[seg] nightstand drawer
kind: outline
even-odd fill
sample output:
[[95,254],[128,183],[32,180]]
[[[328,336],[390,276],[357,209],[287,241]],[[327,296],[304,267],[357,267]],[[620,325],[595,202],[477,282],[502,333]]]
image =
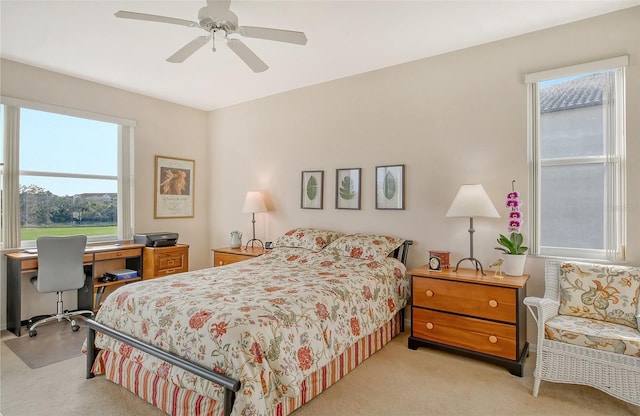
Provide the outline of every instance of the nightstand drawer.
[[443,311],[512,323],[516,323],[516,307],[517,295],[516,290],[508,288],[443,280],[432,278],[413,276],[413,305]]
[[250,257],[243,255],[230,254],[226,253],[221,253],[215,252],[214,257],[214,267],[222,266],[242,261],[249,259]]
[[493,322],[413,307],[412,312],[412,330],[413,336],[427,340],[513,360],[516,359],[516,326]]
[[261,247],[252,247],[245,248],[222,248],[212,249],[214,262],[212,266],[216,267],[223,266],[255,258],[265,254],[265,250]]

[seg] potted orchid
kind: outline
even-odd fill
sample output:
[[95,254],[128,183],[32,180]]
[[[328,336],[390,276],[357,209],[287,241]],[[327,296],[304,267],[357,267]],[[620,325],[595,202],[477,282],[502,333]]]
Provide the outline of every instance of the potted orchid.
[[523,216],[520,210],[521,202],[519,198],[519,194],[515,189],[515,179],[512,182],[512,191],[507,195],[506,206],[511,209],[509,213],[509,227],[508,225],[509,237],[501,234],[497,240],[499,246],[495,249],[503,252],[503,264],[502,269],[506,275],[521,276],[524,270],[524,266],[526,259],[526,253],[529,248],[523,245],[524,238],[520,231],[522,226],[522,222]]

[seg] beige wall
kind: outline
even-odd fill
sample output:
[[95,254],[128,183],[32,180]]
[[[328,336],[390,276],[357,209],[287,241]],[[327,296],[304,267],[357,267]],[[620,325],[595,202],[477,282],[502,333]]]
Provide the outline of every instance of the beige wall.
[[[468,219],[444,217],[460,183],[482,183],[503,217],[499,219],[478,218],[475,222],[475,254],[486,266],[499,257],[494,249],[496,236],[506,230],[504,199],[514,178],[524,200],[528,202],[526,89],[523,79],[525,73],[627,54],[631,57],[627,75],[628,231],[628,260],[640,265],[640,234],[632,231],[640,228],[640,142],[640,118],[636,115],[640,104],[640,7],[468,49],[306,88],[212,112],[209,117],[211,141],[211,240],[216,247],[227,244],[229,230],[238,229],[248,235],[251,229],[250,215],[241,213],[244,192],[258,188],[268,193],[272,212],[257,215],[257,235],[269,241],[293,226],[314,225],[349,232],[362,231],[387,233],[415,240],[409,259],[410,267],[424,264],[429,249],[450,250],[453,262],[468,255]],[[383,211],[374,209],[375,165],[406,164],[406,209],[402,211]],[[335,210],[335,168],[362,168],[362,210]],[[324,210],[300,210],[300,175],[302,170],[325,170]],[[526,271],[532,275],[528,294],[541,295],[543,290],[543,258],[529,258]],[[529,321],[529,339],[536,339]]]
[[[135,163],[135,228],[136,232],[173,231],[180,233],[180,241],[191,245],[190,254],[190,269],[206,268],[210,263],[209,240],[209,192],[208,179],[211,175],[208,160],[207,114],[201,111],[67,76],[2,59],[0,93],[5,96],[135,120],[137,124],[134,141]],[[195,217],[191,219],[153,219],[154,201],[153,186],[155,154],[195,160]],[[37,293],[26,280],[23,286],[23,319],[38,314],[50,313],[55,306],[55,294],[50,296]],[[1,304],[0,317],[6,314],[5,300],[6,286],[4,257],[2,255]],[[70,294],[65,300],[65,306],[75,306],[75,297]],[[1,325],[5,328],[5,318]]]

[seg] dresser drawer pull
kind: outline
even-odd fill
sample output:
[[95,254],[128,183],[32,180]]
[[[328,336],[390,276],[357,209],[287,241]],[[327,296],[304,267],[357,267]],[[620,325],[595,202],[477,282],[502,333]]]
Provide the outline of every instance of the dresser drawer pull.
[[433,323],[429,322],[425,324],[426,328],[430,330],[434,328],[434,327]]
[[497,343],[498,339],[496,336],[491,335],[490,337],[489,335],[489,342],[493,344]]
[[221,259],[219,262],[219,266],[225,265],[224,264],[224,263]]
[[498,306],[498,302],[495,300],[491,299],[489,302],[489,306],[493,308],[497,307]]
[[434,292],[432,290],[428,290],[427,289],[426,294],[428,297],[432,297],[434,296]]

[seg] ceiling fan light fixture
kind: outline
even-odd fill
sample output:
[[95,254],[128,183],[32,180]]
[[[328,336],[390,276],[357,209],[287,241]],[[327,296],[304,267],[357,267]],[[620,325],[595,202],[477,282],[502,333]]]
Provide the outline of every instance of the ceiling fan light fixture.
[[302,45],[306,45],[307,41],[306,35],[302,32],[262,27],[246,26],[239,26],[237,15],[230,8],[231,0],[207,0],[207,6],[200,8],[198,12],[198,23],[191,21],[177,18],[125,11],[119,11],[115,13],[115,17],[129,19],[166,23],[198,28],[207,31],[209,36],[199,36],[188,43],[168,58],[167,61],[173,63],[180,63],[189,57],[213,38],[212,49],[215,53],[216,48],[215,43],[221,41],[225,41],[228,47],[255,72],[262,72],[268,69],[268,65],[263,61],[239,39],[229,37],[228,35],[236,34],[243,37],[267,40]]

